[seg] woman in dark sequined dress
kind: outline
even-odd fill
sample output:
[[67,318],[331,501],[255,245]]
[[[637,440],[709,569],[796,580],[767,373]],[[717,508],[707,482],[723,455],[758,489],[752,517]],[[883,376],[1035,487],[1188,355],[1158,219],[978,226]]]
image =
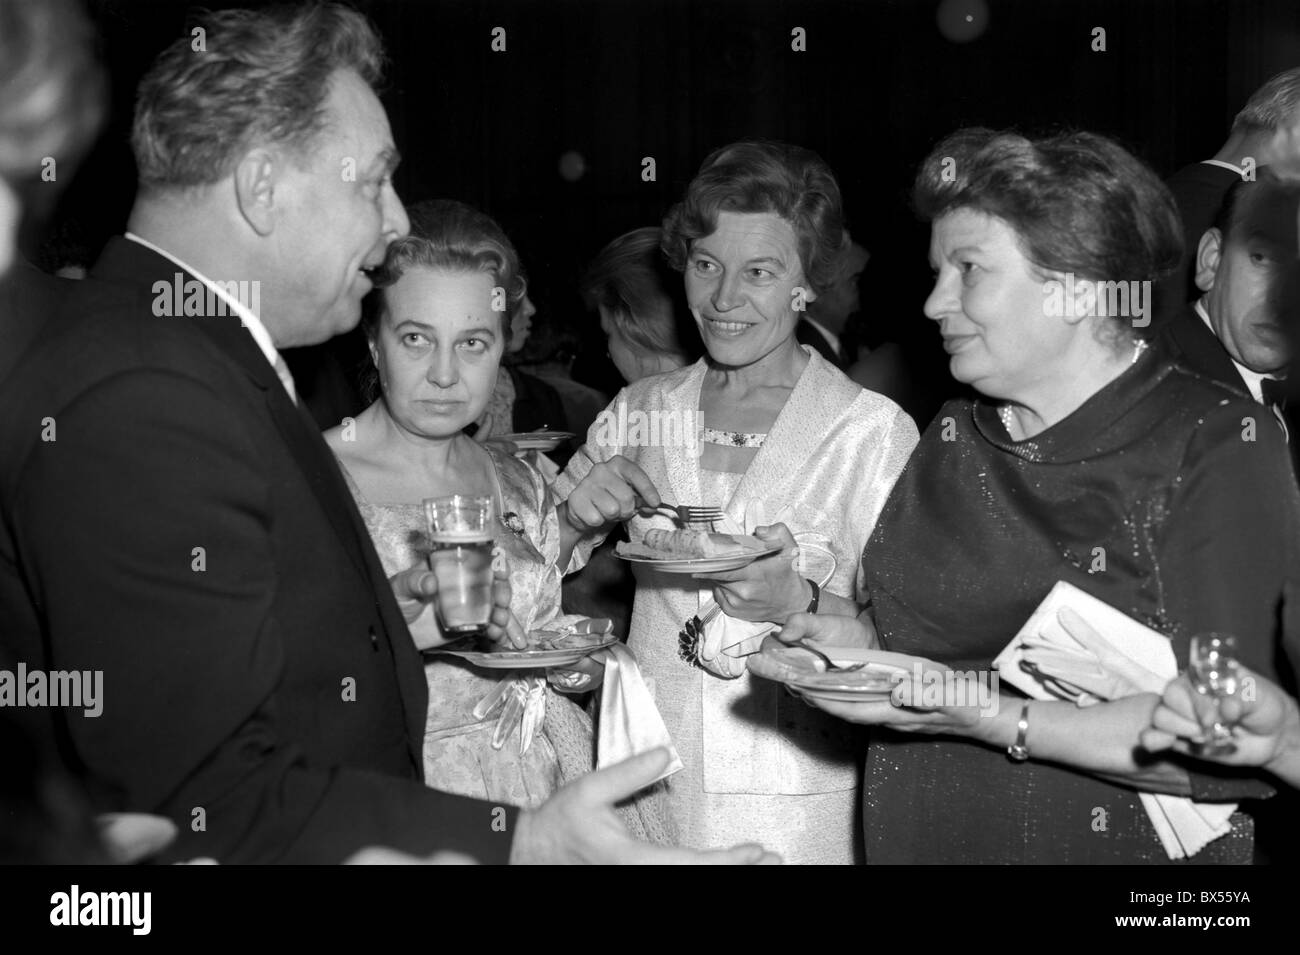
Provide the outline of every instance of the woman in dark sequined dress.
[[[932,226],[930,257],[937,278],[924,310],[940,327],[954,377],[974,387],[978,397],[949,402],[926,431],[883,511],[862,558],[873,606],[860,617],[793,617],[781,638],[862,643],[926,658],[941,666],[984,673],[1057,581],[1066,581],[1169,637],[1179,668],[1185,668],[1192,634],[1223,629],[1237,635],[1242,663],[1273,679],[1277,677],[1281,594],[1297,577],[1300,507],[1281,430],[1260,404],[1178,366],[1136,335],[1150,313],[1149,282],[1178,259],[1179,223],[1171,197],[1153,173],[1113,142],[1086,132],[1034,139],[986,130],[962,130],[936,146],[917,178],[915,204]],[[876,724],[866,770],[864,812],[868,863],[1163,863],[1170,860],[1138,796],[1144,791],[1239,805],[1231,829],[1191,858],[1196,864],[1252,861],[1251,799],[1271,795],[1269,786],[1239,771],[1142,751],[1139,741],[1159,699],[1140,693],[1084,708],[1067,702],[1028,701],[1004,683],[995,708],[902,706],[891,703],[816,703],[855,722]],[[1128,301],[1088,303],[1082,280],[1123,282]],[[1289,633],[1291,660],[1300,657]]]

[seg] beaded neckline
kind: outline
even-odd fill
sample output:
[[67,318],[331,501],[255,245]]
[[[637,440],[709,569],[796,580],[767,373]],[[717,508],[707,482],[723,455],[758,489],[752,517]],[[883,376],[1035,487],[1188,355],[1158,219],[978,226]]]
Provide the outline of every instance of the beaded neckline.
[[768,435],[764,433],[750,433],[725,431],[704,427],[701,432],[701,438],[704,442],[716,445],[741,448],[760,448]]

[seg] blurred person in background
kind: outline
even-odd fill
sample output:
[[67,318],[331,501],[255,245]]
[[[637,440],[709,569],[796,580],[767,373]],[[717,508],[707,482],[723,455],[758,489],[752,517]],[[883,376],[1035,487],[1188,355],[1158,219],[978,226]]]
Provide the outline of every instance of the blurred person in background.
[[[692,364],[704,350],[684,299],[681,279],[668,265],[661,250],[662,231],[658,226],[635,229],[614,239],[599,252],[582,279],[580,291],[587,308],[597,313],[607,342],[608,356],[627,384]],[[613,556],[613,548],[628,537],[621,524],[594,553],[585,567],[564,579],[564,597],[566,611],[613,619],[619,635],[628,635],[635,582],[629,565]]]
[[834,281],[826,291],[808,304],[806,311],[797,328],[797,340],[813,347],[865,389],[884,395],[906,409],[912,397],[909,375],[901,347],[895,342],[881,341],[873,346],[867,342],[878,337],[877,326],[880,316],[864,314],[861,308],[861,290],[864,273],[870,259],[869,251],[853,240],[849,232],[845,230],[843,247],[839,257]]
[[[23,202],[33,189],[57,189],[67,179],[101,123],[105,83],[94,55],[91,28],[79,7],[68,0],[10,0],[0,5],[0,390],[41,326],[52,319],[62,297],[64,284],[29,265],[18,252],[18,237],[29,202]],[[82,864],[112,861],[115,853],[102,839],[81,783],[67,766],[55,739],[29,718],[33,710],[5,706],[0,711],[0,864]],[[64,175],[53,184],[40,179],[45,157],[55,158]],[[0,668],[11,673],[21,658],[0,642]],[[16,559],[6,536],[0,532],[0,566]],[[0,601],[10,597],[0,589]]]
[[1202,296],[1196,281],[1198,251],[1203,234],[1213,225],[1227,193],[1234,183],[1257,176],[1258,167],[1300,159],[1300,66],[1277,73],[1255,91],[1235,117],[1227,139],[1211,158],[1184,166],[1165,181],[1175,199],[1182,222],[1184,239],[1183,252],[1176,269],[1157,285],[1153,333],[1182,312],[1186,306]]

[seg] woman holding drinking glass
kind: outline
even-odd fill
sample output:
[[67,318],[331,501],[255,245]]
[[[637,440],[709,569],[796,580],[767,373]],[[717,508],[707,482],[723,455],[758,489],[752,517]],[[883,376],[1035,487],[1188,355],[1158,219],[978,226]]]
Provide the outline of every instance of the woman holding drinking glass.
[[[1180,669],[1186,666],[1191,635],[1221,629],[1237,635],[1243,664],[1274,678],[1279,604],[1298,571],[1287,541],[1300,535],[1300,508],[1282,433],[1266,409],[1184,369],[1133,333],[1144,317],[1052,297],[1084,280],[1148,284],[1178,259],[1180,228],[1171,195],[1149,169],[1105,137],[1080,132],[1037,139],[973,128],[943,140],[925,161],[916,183],[915,204],[931,225],[930,260],[937,278],[924,310],[940,327],[953,376],[978,390],[979,397],[949,402],[932,423],[890,496],[862,558],[873,611],[860,617],[804,616],[793,618],[779,639],[853,643],[929,658],[929,667],[985,673],[1058,580],[1066,581],[1168,637]],[[995,709],[925,704],[906,680],[885,703],[815,703],[848,720],[880,726],[869,743],[864,800],[867,863],[1166,863],[1169,858],[1138,796],[1156,792],[1227,804],[1271,793],[1267,786],[1236,771],[1142,753],[1139,740],[1159,702],[1155,693],[1136,693],[1089,706],[1025,699],[1003,688]],[[1192,857],[1197,864],[1251,861],[1253,821],[1239,809],[1230,831]]]
[[[363,413],[324,435],[339,460],[386,571],[391,574],[419,562],[427,551],[425,499],[457,495],[491,498],[495,506],[492,538],[508,564],[511,589],[510,640],[519,647],[532,631],[587,624],[585,619],[560,614],[559,531],[548,489],[536,469],[503,450],[476,442],[461,430],[481,415],[493,390],[510,327],[510,313],[523,299],[524,287],[513,250],[480,224],[480,212],[445,215],[389,245],[380,284],[362,319],[381,394]],[[426,664],[430,703],[424,746],[425,782],[444,791],[526,807],[536,806],[564,782],[594,770],[592,722],[569,697],[554,692],[540,677],[524,677],[477,669],[457,659],[444,658]],[[503,689],[502,715],[514,704],[515,718],[501,727],[497,710],[484,715],[482,703]],[[634,831],[663,842],[662,823],[647,819],[626,819]],[[524,724],[545,713],[534,733]]]

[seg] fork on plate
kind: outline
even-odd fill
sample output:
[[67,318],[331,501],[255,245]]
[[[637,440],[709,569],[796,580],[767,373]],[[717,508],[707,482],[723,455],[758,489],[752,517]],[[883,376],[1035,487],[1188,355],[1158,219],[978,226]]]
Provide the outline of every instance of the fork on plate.
[[658,507],[652,508],[647,505],[638,510],[645,511],[657,511],[669,514],[679,523],[684,525],[701,524],[711,525],[716,521],[721,520],[723,515],[720,507],[710,506],[673,505],[662,501]]

